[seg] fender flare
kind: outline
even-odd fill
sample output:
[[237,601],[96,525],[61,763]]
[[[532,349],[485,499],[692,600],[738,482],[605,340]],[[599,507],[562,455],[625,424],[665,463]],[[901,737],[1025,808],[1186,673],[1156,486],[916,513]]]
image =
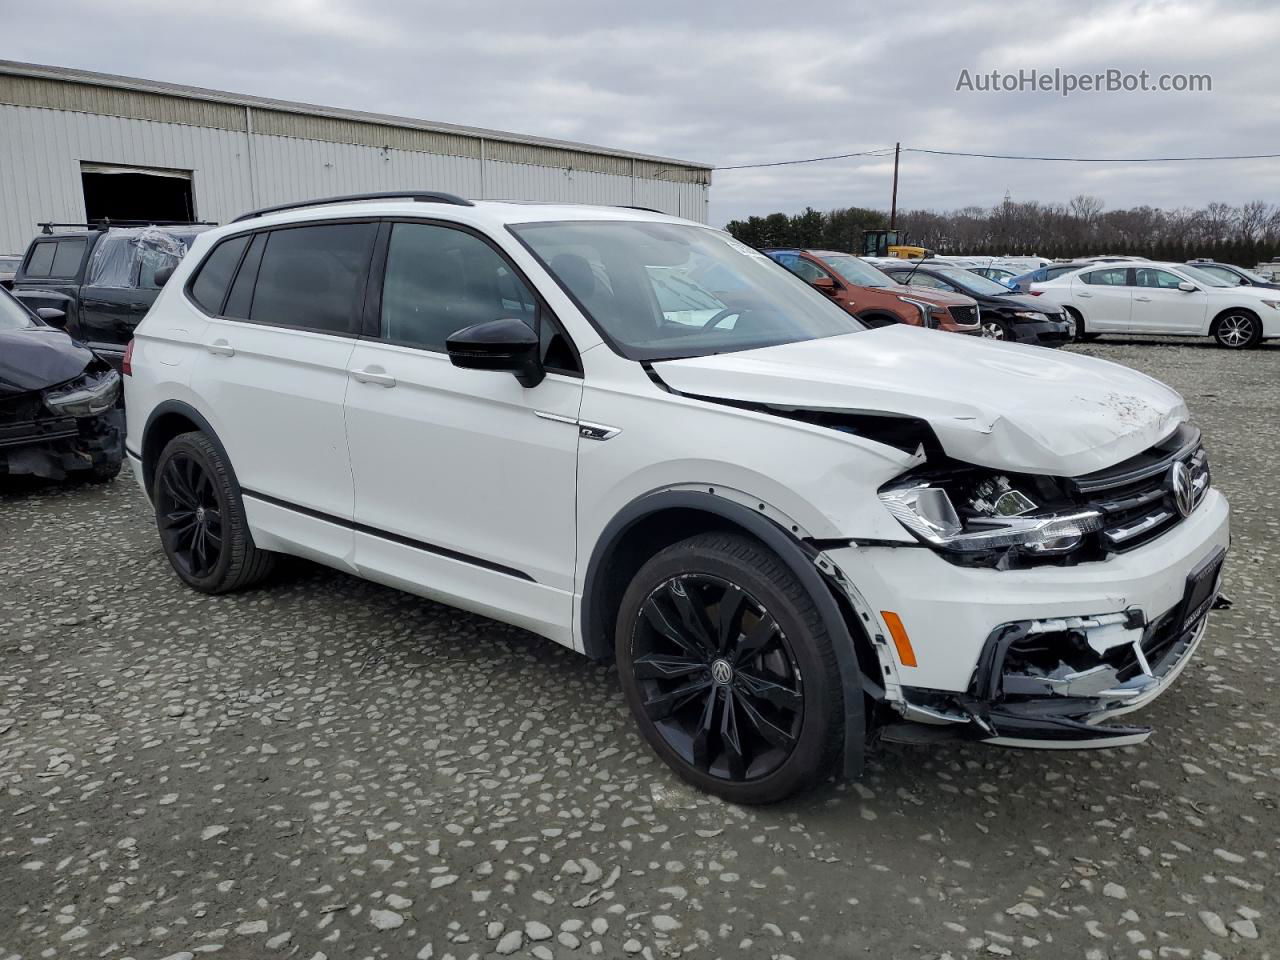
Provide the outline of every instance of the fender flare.
[[[170,399],[163,401],[155,406],[148,416],[142,432],[142,451],[126,450],[129,455],[137,458],[142,463],[148,498],[152,496],[152,484],[154,463],[148,464],[145,458],[147,442],[157,421],[166,415],[177,414],[192,422],[201,432],[205,433],[229,466],[232,462],[225,448],[213,427],[203,415],[189,404],[183,401]],[[155,451],[156,457],[161,451]]]
[[[855,778],[862,772],[867,731],[863,679],[850,630],[825,580],[816,566],[817,550],[792,536],[767,517],[715,494],[685,490],[668,490],[643,495],[622,508],[605,527],[595,545],[586,570],[581,609],[584,649],[587,654],[599,653],[600,638],[604,633],[604,614],[600,598],[602,570],[617,543],[638,521],[667,509],[691,509],[721,517],[762,542],[782,560],[809,593],[831,638],[840,675],[844,706],[844,740],[842,771],[845,778]],[[608,649],[612,649],[612,637],[606,637]]]

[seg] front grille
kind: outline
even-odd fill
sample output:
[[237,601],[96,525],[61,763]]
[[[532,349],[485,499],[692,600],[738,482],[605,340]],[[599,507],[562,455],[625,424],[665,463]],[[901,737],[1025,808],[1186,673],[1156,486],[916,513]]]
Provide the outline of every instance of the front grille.
[[40,393],[28,392],[8,397],[0,397],[0,425],[31,422],[41,415],[47,415],[47,411],[42,401]]
[[[1117,466],[1070,481],[1088,506],[1102,512],[1101,546],[1109,552],[1125,552],[1150,542],[1174,527],[1199,504],[1209,489],[1211,480],[1207,456],[1200,444],[1200,433],[1194,428],[1184,425],[1165,441]],[[1186,468],[1179,477],[1179,463]]]
[[953,322],[959,325],[970,325],[975,324],[979,321],[978,308],[975,306],[949,306],[948,310]]

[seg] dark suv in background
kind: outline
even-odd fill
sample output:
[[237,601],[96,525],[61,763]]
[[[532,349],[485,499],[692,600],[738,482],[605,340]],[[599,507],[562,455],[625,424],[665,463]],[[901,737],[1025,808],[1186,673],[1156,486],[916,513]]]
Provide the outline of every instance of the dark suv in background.
[[[196,235],[210,225],[105,226],[53,233],[56,224],[42,225],[47,232],[31,241],[12,282],[13,295],[52,324],[64,327],[73,338],[84,342],[118,370],[134,329],[150,308],[169,273],[178,264]],[[49,311],[61,311],[61,318]]]
[[890,277],[914,290],[924,288],[932,292],[940,291],[963,294],[976,300],[981,311],[982,335],[987,338],[1057,347],[1073,340],[1074,325],[1059,306],[1042,302],[1033,297],[1019,295],[1004,285],[943,261],[921,261],[914,265],[904,262],[901,267],[883,265],[879,268]]

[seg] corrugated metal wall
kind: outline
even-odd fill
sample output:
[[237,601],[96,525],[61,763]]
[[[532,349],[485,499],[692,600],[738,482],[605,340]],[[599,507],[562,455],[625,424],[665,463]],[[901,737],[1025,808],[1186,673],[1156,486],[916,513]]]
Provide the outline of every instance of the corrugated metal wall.
[[[484,165],[478,157],[306,139],[263,132],[259,124],[266,114],[257,109],[239,130],[70,111],[61,109],[0,104],[0,253],[22,252],[42,221],[82,221],[85,215],[79,165],[81,161],[191,170],[198,217],[223,223],[248,209],[310,197],[388,189],[434,188],[472,197],[640,205],[705,222],[709,213],[705,172],[603,155],[598,157],[486,140]],[[571,164],[576,162],[594,169],[544,165],[548,162]],[[231,115],[218,118],[230,126]],[[252,122],[253,134],[243,131]],[[528,162],[535,156],[545,164]]]

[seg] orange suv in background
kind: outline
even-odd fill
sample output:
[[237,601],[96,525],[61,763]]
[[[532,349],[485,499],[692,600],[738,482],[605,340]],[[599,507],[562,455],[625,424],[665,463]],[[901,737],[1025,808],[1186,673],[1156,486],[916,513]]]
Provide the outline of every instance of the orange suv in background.
[[765,248],[762,252],[828,296],[838,305],[871,327],[899,323],[936,328],[951,332],[980,335],[981,325],[978,306],[975,300],[967,296],[899,284],[884,273],[854,255],[840,252],[791,248]]

